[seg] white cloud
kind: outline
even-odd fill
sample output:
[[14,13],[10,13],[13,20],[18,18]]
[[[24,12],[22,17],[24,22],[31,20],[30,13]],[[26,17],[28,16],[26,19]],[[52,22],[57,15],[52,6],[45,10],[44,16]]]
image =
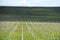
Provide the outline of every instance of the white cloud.
[[60,6],[60,0],[1,0],[0,2],[0,6]]

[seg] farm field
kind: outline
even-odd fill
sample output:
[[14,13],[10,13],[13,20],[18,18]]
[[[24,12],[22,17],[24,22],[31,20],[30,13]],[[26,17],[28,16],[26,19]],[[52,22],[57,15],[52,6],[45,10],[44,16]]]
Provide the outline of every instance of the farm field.
[[60,40],[60,7],[14,7],[10,6],[12,7],[4,6],[0,6],[0,40]]
[[57,23],[53,22],[22,22],[24,21],[20,22],[11,22],[7,21],[9,22],[0,22],[0,40],[60,40],[60,23],[59,23],[55,22]]

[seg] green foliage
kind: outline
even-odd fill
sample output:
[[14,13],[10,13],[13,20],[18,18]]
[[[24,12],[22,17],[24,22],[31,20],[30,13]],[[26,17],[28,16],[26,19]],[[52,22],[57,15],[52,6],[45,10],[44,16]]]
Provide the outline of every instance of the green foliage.
[[[16,25],[18,22],[6,22],[4,23],[4,22],[0,22],[0,40],[22,40],[22,26],[23,26],[23,40],[60,40],[60,31],[59,30],[60,30],[60,23],[50,23],[50,22],[19,22],[17,29],[15,31],[12,30],[15,28]],[[10,32],[13,31],[13,33]],[[9,34],[11,35],[9,36]],[[11,34],[10,33],[11,33]]]

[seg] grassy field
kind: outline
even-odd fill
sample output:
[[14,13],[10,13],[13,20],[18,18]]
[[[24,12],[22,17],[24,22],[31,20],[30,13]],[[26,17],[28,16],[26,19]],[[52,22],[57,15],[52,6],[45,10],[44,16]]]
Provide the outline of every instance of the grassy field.
[[48,22],[0,22],[0,40],[60,40],[60,23]]
[[15,7],[9,6],[11,7],[7,6],[0,6],[0,21],[23,21],[21,20],[28,21],[34,21],[37,22],[35,21],[42,22],[60,22],[60,7]]
[[13,6],[9,7],[5,6],[4,8],[4,6],[0,6],[0,40],[60,40],[60,7],[11,7]]

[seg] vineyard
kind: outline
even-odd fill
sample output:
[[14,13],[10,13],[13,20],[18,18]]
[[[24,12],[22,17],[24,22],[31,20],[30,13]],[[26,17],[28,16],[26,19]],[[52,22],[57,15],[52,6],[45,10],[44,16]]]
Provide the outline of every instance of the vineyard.
[[0,40],[60,40],[60,7],[5,7],[7,6],[3,7],[5,6],[0,6]]
[[46,22],[0,22],[0,40],[60,40],[60,23]]

